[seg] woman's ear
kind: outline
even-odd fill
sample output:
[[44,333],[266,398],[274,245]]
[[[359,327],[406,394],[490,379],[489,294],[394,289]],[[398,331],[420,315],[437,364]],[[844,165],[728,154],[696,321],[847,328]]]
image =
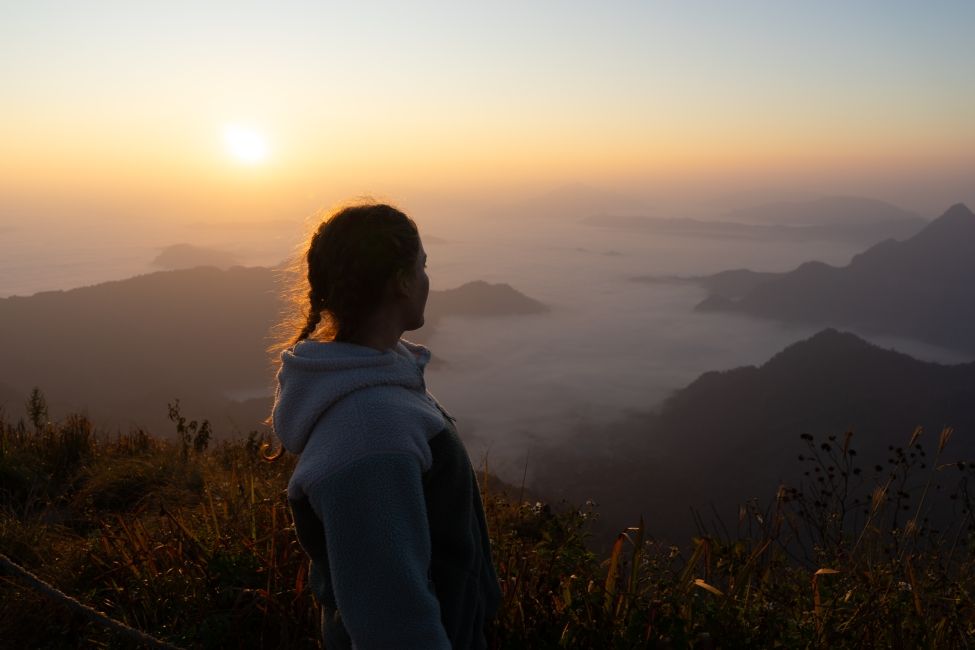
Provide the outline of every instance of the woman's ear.
[[413,280],[412,276],[407,272],[401,269],[397,271],[393,279],[394,281],[394,291],[397,296],[402,296],[409,295],[412,290]]

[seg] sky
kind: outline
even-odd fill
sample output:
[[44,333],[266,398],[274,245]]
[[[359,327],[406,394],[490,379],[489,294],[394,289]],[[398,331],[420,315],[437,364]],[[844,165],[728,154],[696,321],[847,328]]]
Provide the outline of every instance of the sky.
[[754,2],[362,2],[0,2],[0,217],[117,215],[128,218],[248,221],[294,217],[354,195],[433,202],[444,196],[518,195],[578,182],[671,202],[757,190],[869,195],[935,216],[954,201],[975,201],[975,58],[970,51],[975,2]]

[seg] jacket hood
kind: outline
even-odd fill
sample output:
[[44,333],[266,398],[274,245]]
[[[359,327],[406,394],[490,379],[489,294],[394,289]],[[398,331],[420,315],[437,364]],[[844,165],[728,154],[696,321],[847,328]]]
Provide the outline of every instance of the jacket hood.
[[273,429],[287,451],[298,455],[302,452],[316,423],[331,406],[352,392],[374,386],[392,385],[425,391],[423,372],[431,353],[424,347],[401,340],[391,350],[379,351],[368,347],[342,342],[326,342],[306,340],[281,353],[281,366],[277,375],[278,383],[272,415]]

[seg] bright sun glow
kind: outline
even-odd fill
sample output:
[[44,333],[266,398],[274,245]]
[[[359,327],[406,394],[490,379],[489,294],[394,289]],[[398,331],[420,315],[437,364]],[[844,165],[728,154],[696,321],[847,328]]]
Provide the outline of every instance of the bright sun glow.
[[254,165],[262,162],[267,158],[268,149],[265,137],[254,129],[234,124],[223,126],[224,141],[228,151],[236,160],[242,163]]

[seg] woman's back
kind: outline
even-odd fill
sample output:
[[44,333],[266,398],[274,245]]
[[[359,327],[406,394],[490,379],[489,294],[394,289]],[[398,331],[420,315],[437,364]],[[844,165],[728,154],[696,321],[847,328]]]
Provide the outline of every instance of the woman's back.
[[[323,607],[323,633],[328,647],[389,648],[484,648],[484,621],[496,611],[500,600],[476,478],[452,419],[426,390],[423,373],[430,352],[398,338],[404,329],[421,323],[426,294],[425,277],[419,266],[399,297],[396,277],[389,278],[386,302],[376,307],[381,319],[365,313],[359,323],[376,323],[374,328],[341,341],[303,340],[316,329],[317,321],[312,313],[299,341],[281,354],[279,385],[273,413],[274,428],[287,450],[300,456],[288,488],[298,537],[312,562],[310,583]],[[310,292],[313,309],[324,288],[313,283]],[[339,331],[343,322],[328,311],[326,299],[323,309]],[[315,257],[309,249],[309,279],[313,278]],[[363,345],[361,341],[384,341],[383,345]]]

